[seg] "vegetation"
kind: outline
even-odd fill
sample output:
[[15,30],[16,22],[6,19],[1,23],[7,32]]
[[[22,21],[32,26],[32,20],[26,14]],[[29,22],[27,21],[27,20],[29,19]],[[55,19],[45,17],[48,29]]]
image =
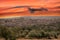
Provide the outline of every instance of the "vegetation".
[[[32,20],[31,22],[32,22],[33,24],[31,24],[29,25],[27,24],[27,26],[26,25],[21,26],[19,25],[19,26],[7,26],[6,24],[5,25],[0,24],[0,38],[5,38],[5,40],[15,40],[19,38],[30,38],[31,40],[32,38],[42,39],[42,38],[46,38],[46,39],[53,39],[53,38],[58,38],[59,35],[60,35],[60,22],[59,21],[51,22],[50,23],[49,22],[48,23],[44,21],[45,23],[39,23],[37,22],[35,25],[33,22],[36,22],[34,21],[35,19],[33,20],[31,19],[30,20]],[[20,22],[22,20],[23,21],[24,18],[21,18]],[[5,20],[6,23],[8,22]],[[50,19],[49,21],[51,21]],[[0,20],[1,21],[1,20]],[[10,21],[11,21],[11,20]],[[9,21],[8,21],[9,22]],[[2,23],[2,22],[1,23]]]

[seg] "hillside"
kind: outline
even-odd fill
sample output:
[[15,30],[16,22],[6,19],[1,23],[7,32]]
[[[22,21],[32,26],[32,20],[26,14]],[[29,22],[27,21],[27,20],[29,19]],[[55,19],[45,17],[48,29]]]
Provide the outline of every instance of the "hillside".
[[46,24],[57,23],[55,22],[60,22],[60,16],[24,16],[22,17],[10,18],[11,19],[8,18],[4,19],[0,19],[0,25],[7,26],[22,26],[35,25]]
[[5,18],[0,19],[0,39],[2,37],[3,38],[7,40],[7,39],[14,40],[22,38],[25,39],[60,39],[60,16],[25,16],[21,17],[9,18],[7,18],[3,19]]

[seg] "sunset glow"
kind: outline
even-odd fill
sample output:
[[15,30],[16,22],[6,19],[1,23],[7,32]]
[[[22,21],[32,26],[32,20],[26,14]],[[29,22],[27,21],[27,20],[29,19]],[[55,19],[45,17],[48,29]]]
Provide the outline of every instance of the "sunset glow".
[[[60,7],[60,0],[0,0],[0,19],[1,17],[8,17],[9,16],[9,17],[12,17],[12,16],[60,16],[60,12],[59,11],[60,11],[60,8],[55,8],[59,6]],[[11,8],[11,7],[15,7],[15,6],[29,6],[33,8],[41,8],[41,7],[48,8],[48,10],[49,10],[48,12],[44,12],[42,11],[42,12],[36,12],[37,13],[31,14],[31,13],[29,13],[29,10],[27,8]],[[17,12],[22,12],[22,13],[17,13]],[[11,9],[7,9],[7,8],[11,8]],[[53,11],[53,12],[49,12],[49,11]],[[54,11],[56,11],[54,12]],[[5,9],[6,9],[6,10]],[[56,13],[57,12],[57,13]]]

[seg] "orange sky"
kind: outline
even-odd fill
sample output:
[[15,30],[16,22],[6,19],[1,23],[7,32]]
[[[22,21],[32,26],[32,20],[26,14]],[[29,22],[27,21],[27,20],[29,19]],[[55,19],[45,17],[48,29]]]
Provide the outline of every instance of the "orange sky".
[[44,6],[49,7],[60,6],[60,0],[0,0],[0,4],[1,6],[0,7],[4,7],[9,6],[10,8],[10,6],[23,5],[29,5],[30,6],[31,5],[38,6],[42,6],[46,7]]
[[[27,11],[27,9],[25,8],[18,8],[6,10],[2,10],[10,7],[19,6],[25,6],[23,5],[27,6],[29,6],[33,7],[31,6],[36,7],[40,7],[53,8],[48,10],[58,10],[59,9],[60,11],[60,8],[57,9],[53,7],[55,7],[60,6],[60,0],[0,0],[0,17],[5,16],[7,16],[9,14],[6,12],[15,12],[23,11]],[[56,15],[60,16],[60,14],[58,13],[51,13],[49,14],[40,14],[43,15],[48,15],[52,16],[50,15],[55,16],[53,15],[57,16]],[[10,13],[9,15],[11,16],[12,15],[17,15],[18,17],[17,13],[13,13],[13,14]],[[33,15],[31,14],[27,14],[28,15]],[[39,12],[38,15],[40,15]],[[19,15],[21,16],[20,13]],[[33,14],[36,15],[38,14]],[[8,14],[4,14],[6,13]],[[25,14],[27,13],[23,14],[25,15]]]

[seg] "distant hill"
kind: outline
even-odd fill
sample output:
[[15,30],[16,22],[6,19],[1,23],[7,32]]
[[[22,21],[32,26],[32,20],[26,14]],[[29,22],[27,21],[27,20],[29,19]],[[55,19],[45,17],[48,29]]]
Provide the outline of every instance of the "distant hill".
[[60,22],[60,16],[25,16],[23,17],[19,17],[13,18],[1,19],[0,20],[0,25],[5,26],[11,26],[9,27],[18,26],[27,26],[32,25],[36,25],[47,24],[45,25],[53,23]]

